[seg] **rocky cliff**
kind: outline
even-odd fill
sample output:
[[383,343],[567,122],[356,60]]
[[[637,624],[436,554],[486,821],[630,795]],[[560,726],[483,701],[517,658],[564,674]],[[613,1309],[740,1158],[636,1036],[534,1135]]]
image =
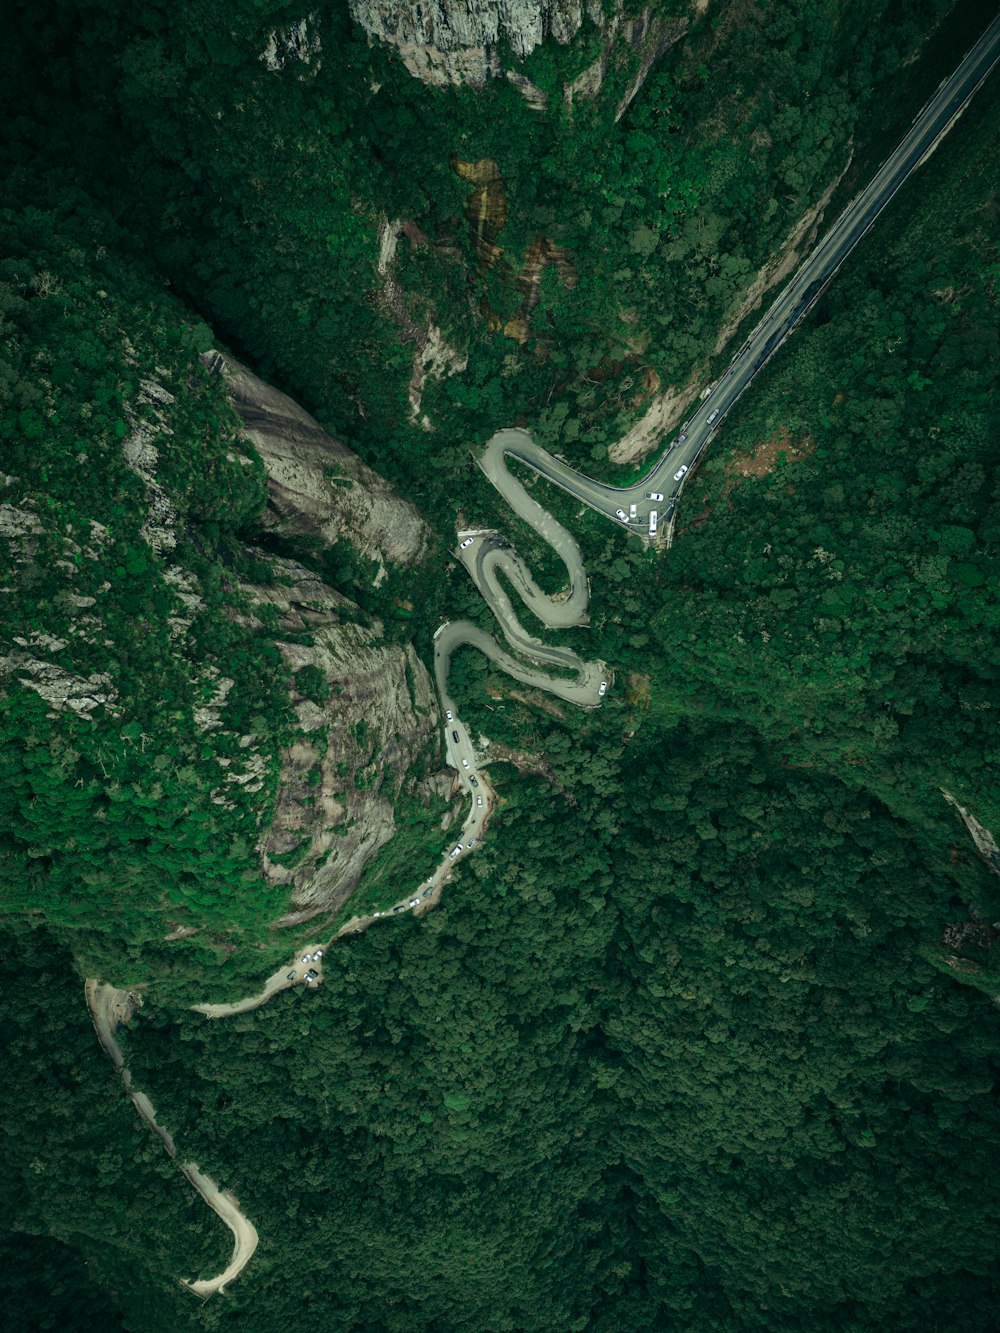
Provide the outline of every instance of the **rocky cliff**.
[[349,0],[351,14],[371,39],[396,47],[409,72],[429,85],[453,83],[481,86],[491,77],[505,77],[517,87],[535,109],[544,109],[549,97],[509,63],[523,60],[547,39],[566,47],[577,37],[586,20],[602,32],[604,41],[598,58],[562,86],[567,104],[599,94],[616,49],[638,54],[638,66],[616,111],[619,117],[643,83],[651,67],[668,45],[686,30],[688,19],[658,15],[654,3],[626,18],[623,0],[606,7],[601,0],[429,0],[417,5],[408,0]]
[[410,796],[429,797],[434,781],[425,786],[414,776],[435,753],[437,730],[436,701],[428,674],[411,646],[386,643],[378,620],[364,626],[354,623],[357,607],[296,562],[271,560],[278,581],[267,586],[243,584],[244,591],[258,608],[273,607],[278,611],[277,642],[292,682],[292,702],[300,736],[281,753],[280,781],[273,819],[260,847],[262,869],[269,882],[292,887],[292,909],[281,924],[293,924],[322,911],[336,911],[349,898],[366,864],[396,831],[391,797],[405,785]]
[[267,475],[269,504],[263,518],[264,527],[282,533],[311,533],[330,546],[341,537],[384,567],[388,563],[409,564],[420,560],[427,550],[428,530],[414,507],[398,496],[393,487],[326,431],[292,399],[266,383],[233,358],[212,350],[201,357],[208,370],[223,376],[228,396],[242,422],[244,434],[262,459]]

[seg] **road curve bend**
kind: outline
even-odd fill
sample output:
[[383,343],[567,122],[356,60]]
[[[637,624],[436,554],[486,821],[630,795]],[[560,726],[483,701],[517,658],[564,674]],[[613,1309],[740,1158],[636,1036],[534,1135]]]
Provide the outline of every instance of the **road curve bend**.
[[[99,1041],[107,1053],[138,1113],[160,1139],[171,1158],[176,1158],[176,1148],[171,1134],[157,1122],[153,1105],[147,1095],[133,1089],[131,1077],[115,1035],[119,1024],[127,1021],[136,1006],[128,992],[88,979],[85,983],[85,997]],[[256,1249],[259,1238],[255,1227],[238,1207],[231,1194],[224,1192],[192,1162],[178,1163],[183,1173],[206,1202],[232,1231],[234,1238],[234,1250],[229,1265],[217,1277],[193,1281],[181,1279],[182,1284],[203,1298],[220,1291],[241,1273]]]

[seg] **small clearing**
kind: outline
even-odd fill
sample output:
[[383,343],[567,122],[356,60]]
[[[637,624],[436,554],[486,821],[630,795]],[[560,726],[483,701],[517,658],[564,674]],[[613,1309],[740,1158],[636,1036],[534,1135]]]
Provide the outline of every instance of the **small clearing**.
[[808,434],[796,442],[786,429],[780,429],[768,440],[757,444],[752,452],[735,454],[726,464],[726,472],[733,485],[739,479],[746,477],[762,478],[773,472],[778,464],[779,458],[783,455],[788,462],[800,461],[814,452],[816,443]]

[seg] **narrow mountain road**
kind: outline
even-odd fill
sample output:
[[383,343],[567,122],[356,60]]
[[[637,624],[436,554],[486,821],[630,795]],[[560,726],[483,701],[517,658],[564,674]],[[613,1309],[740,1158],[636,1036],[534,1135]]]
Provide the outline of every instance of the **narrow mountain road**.
[[[128,992],[89,979],[85,983],[85,996],[100,1043],[107,1053],[138,1113],[160,1139],[171,1158],[176,1158],[176,1148],[171,1134],[157,1122],[153,1105],[147,1095],[133,1089],[131,1077],[115,1035],[120,1024],[128,1021],[137,1004]],[[239,1208],[231,1194],[224,1192],[192,1162],[178,1163],[183,1173],[206,1202],[232,1231],[235,1243],[232,1258],[224,1271],[214,1278],[191,1281],[181,1279],[182,1284],[203,1298],[224,1290],[226,1285],[240,1274],[252,1256],[258,1244],[258,1232]]]
[[[1000,60],[1000,18],[998,14],[949,79],[944,80],[866,188],[851,203],[785,286],[717,382],[704,390],[699,404],[646,476],[632,486],[618,487],[586,477],[533,442],[526,430],[500,429],[485,446],[476,461],[514,510],[561,556],[567,570],[567,589],[553,598],[541,590],[526,564],[503,537],[492,531],[462,532],[457,553],[520,660],[469,620],[448,622],[435,633],[434,665],[437,689],[445,714],[446,755],[472,802],[459,839],[429,881],[384,911],[350,919],[333,939],[360,931],[378,920],[427,905],[450,876],[454,863],[476,846],[493,804],[492,792],[479,771],[472,739],[447,692],[452,655],[464,646],[476,647],[513,678],[584,707],[598,706],[609,685],[604,664],[585,660],[572,650],[543,643],[521,626],[501,578],[515,589],[531,613],[549,630],[585,627],[588,623],[589,587],[579,548],[574,536],[533,499],[506,466],[512,457],[593,509],[652,541],[670,541],[677,501],[689,475],[723,419],[759,372],[808,313],[842,264],[914,170],[930,157]],[[222,1017],[257,1008],[279,991],[302,982],[314,986],[323,977],[307,980],[299,969],[305,959],[273,974],[259,994],[234,1003],[192,1006],[208,1017]]]

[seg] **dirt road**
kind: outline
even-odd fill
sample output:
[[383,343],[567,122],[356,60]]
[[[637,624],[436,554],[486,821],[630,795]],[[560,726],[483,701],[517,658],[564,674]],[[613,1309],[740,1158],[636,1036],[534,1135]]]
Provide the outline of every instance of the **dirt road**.
[[[99,1040],[121,1077],[123,1085],[140,1115],[162,1142],[171,1158],[176,1158],[176,1148],[170,1133],[156,1121],[154,1108],[146,1094],[133,1090],[131,1076],[114,1036],[120,1024],[127,1023],[141,1002],[136,995],[90,979],[85,982],[85,996]],[[193,1163],[178,1163],[181,1170],[201,1196],[231,1230],[235,1241],[233,1256],[225,1270],[217,1277],[193,1281],[181,1279],[182,1283],[203,1298],[220,1291],[241,1272],[255,1251],[259,1237],[254,1226],[239,1209],[231,1194],[225,1193]]]

